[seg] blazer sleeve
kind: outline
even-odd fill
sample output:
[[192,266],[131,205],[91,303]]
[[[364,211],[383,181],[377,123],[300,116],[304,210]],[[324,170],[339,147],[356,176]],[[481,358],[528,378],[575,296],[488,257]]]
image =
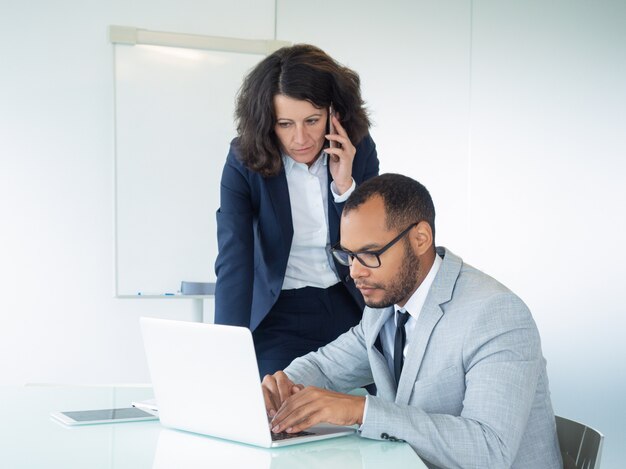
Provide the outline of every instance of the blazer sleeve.
[[369,134],[364,137],[363,142],[360,142],[357,154],[363,162],[363,170],[357,176],[359,180],[358,183],[361,183],[379,174],[379,161],[377,155],[377,151],[375,143]]
[[372,383],[373,379],[370,365],[369,365],[362,321],[341,335],[337,339],[316,351],[295,359],[284,371],[294,383],[315,386],[340,392],[346,392]]
[[253,227],[254,212],[250,188],[245,167],[237,160],[236,153],[232,144],[224,167],[220,187],[220,207],[216,213],[217,229],[218,253],[215,265],[216,278],[215,299],[215,323],[249,327],[252,298],[252,290],[254,270],[254,250]]
[[[430,413],[416,406],[396,404],[377,397],[368,396],[368,409],[361,430],[361,436],[374,439],[400,439],[409,443],[422,458],[439,467],[452,468],[483,467],[510,467],[515,460],[530,413],[543,365],[538,331],[526,306],[517,298],[510,295],[500,295],[491,298],[465,331],[463,355],[463,370],[458,370],[465,375],[465,388],[460,415]],[[447,399],[444,394],[433,399]]]

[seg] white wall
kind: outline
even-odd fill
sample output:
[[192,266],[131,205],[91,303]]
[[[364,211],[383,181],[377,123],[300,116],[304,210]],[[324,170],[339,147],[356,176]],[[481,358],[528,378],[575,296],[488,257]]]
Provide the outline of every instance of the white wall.
[[478,0],[471,2],[447,1],[317,1],[318,8],[308,12],[306,25],[299,18],[308,3],[301,0],[279,0],[278,39],[315,43],[361,74],[364,94],[377,125],[371,130],[378,147],[382,170],[410,174],[431,189],[437,210],[437,241],[508,285],[530,305],[541,332],[556,413],[599,427],[607,436],[602,468],[621,467],[626,455],[626,403],[626,345],[621,338],[626,327],[625,307],[620,300],[626,252],[626,2],[618,0],[596,2],[527,0],[514,2]]
[[[417,178],[431,189],[438,211],[437,240],[514,289],[530,305],[541,330],[556,412],[596,426],[607,434],[603,468],[617,468],[626,456],[626,403],[626,346],[621,336],[626,323],[621,297],[622,266],[626,263],[626,184],[626,3],[620,0],[496,1],[327,1],[278,0],[277,39],[314,43],[361,73],[364,97],[369,102],[383,171],[399,171]],[[113,299],[113,108],[112,54],[106,31],[110,23],[158,30],[256,38],[274,37],[274,2],[249,0],[229,2],[64,0],[17,3],[3,0],[0,10],[0,278],[0,384],[31,381],[82,382],[148,381],[136,319],[143,314],[190,319],[192,306],[183,301],[127,301]]]
[[145,315],[191,319],[193,306],[185,300],[114,300],[113,157],[113,54],[108,38],[109,24],[134,26],[154,30],[252,38],[272,38],[274,34],[274,1],[240,0],[236,2],[179,0],[174,1],[72,0],[13,2],[2,0],[0,11],[0,279],[0,319],[0,383],[45,382],[145,382],[149,381],[138,328],[138,316]]
[[[626,260],[626,97],[626,2],[620,0],[597,2],[475,2],[472,71],[472,225],[475,233],[481,226],[489,229],[489,236],[473,236],[472,258],[516,289],[531,306],[542,333],[556,412],[595,425],[607,435],[604,467],[622,467],[626,458],[626,361],[626,346],[622,338],[626,324],[626,306],[620,299]],[[502,18],[514,18],[506,25]]]

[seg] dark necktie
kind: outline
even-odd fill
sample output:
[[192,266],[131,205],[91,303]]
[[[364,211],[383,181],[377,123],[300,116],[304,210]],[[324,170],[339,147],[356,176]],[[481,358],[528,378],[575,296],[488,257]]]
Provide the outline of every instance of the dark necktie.
[[405,324],[410,316],[407,312],[397,311],[396,324],[397,322],[394,345],[394,369],[396,385],[398,385],[403,365],[403,359],[404,361],[403,352],[406,341],[406,335]]

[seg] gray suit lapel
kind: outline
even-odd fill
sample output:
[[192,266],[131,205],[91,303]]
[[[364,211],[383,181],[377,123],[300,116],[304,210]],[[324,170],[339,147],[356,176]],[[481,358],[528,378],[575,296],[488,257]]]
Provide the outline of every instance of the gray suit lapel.
[[432,332],[443,315],[442,305],[450,300],[462,265],[461,259],[443,248],[437,248],[438,254],[443,257],[443,262],[432,284],[424,305],[418,319],[415,329],[415,336],[408,349],[396,397],[396,404],[408,404]]
[[387,321],[394,313],[394,308],[390,307],[385,309],[375,310],[377,318],[373,324],[371,331],[369,332],[366,345],[370,359],[370,364],[374,380],[377,387],[377,395],[382,396],[394,396],[395,392],[395,380],[390,371],[385,357],[381,351],[376,346],[376,342],[384,325]]

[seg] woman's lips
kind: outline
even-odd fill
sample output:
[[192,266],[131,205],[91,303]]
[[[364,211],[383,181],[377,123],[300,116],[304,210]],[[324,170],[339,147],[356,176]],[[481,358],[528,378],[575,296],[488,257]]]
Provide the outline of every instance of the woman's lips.
[[305,147],[307,148],[297,149],[293,149],[294,152],[298,153],[302,153],[310,151],[311,147]]

